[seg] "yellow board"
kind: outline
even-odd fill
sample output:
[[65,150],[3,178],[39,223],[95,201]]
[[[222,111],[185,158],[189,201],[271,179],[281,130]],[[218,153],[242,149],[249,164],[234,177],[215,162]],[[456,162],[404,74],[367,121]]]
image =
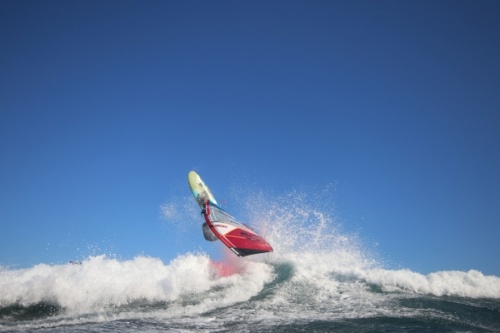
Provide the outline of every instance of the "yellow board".
[[216,205],[218,205],[216,200],[212,193],[208,187],[197,173],[191,170],[188,175],[188,182],[191,190],[195,199],[202,209],[207,200]]

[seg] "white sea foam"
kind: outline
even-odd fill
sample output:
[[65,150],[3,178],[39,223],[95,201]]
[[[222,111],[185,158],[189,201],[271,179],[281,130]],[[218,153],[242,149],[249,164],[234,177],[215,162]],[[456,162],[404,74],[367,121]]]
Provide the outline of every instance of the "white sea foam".
[[500,278],[495,276],[486,276],[480,272],[475,270],[471,270],[467,272],[457,271],[443,271],[432,273],[425,275],[407,270],[390,270],[377,269],[361,272],[360,277],[371,283],[379,285],[386,291],[401,291],[418,293],[423,294],[431,294],[437,296],[454,296],[480,298],[500,298]]
[[[311,206],[306,200],[294,195],[295,200],[289,205],[290,200],[277,201],[267,200],[257,211],[254,207],[248,214],[250,224],[257,225],[275,249],[274,253],[238,258],[228,251],[223,263],[215,265],[205,253],[192,253],[181,255],[167,263],[155,258],[139,256],[131,260],[119,260],[102,255],[89,257],[80,264],[48,265],[40,264],[28,269],[0,268],[0,307],[19,306],[29,307],[41,303],[55,304],[63,309],[58,323],[70,324],[83,321],[94,322],[118,319],[151,318],[158,320],[196,316],[218,309],[225,309],[226,316],[244,319],[246,311],[236,311],[240,307],[251,308],[252,320],[275,323],[281,321],[314,318],[318,319],[351,318],[413,314],[417,310],[392,304],[394,298],[418,295],[426,295],[500,299],[500,277],[486,276],[477,271],[442,271],[425,275],[407,270],[394,270],[385,268],[377,262],[374,255],[364,249],[358,237],[342,232],[329,211]],[[177,207],[169,206],[169,212],[178,212]],[[45,321],[39,327],[56,324]],[[211,321],[208,315],[203,321]]]
[[[247,300],[258,293],[272,277],[271,267],[265,264],[256,262],[248,262],[244,271],[228,277],[220,277],[213,271],[210,259],[205,254],[188,254],[176,258],[168,264],[164,264],[161,260],[142,256],[132,260],[120,261],[102,256],[91,257],[80,264],[52,265],[40,264],[28,269],[16,270],[4,270],[0,272],[0,307],[13,305],[30,306],[43,302],[57,304],[72,314],[93,312],[127,305],[139,301],[171,303],[169,307],[172,313],[197,313]],[[185,301],[191,299],[187,304],[174,304],[180,300]],[[202,293],[203,297],[197,298]]]

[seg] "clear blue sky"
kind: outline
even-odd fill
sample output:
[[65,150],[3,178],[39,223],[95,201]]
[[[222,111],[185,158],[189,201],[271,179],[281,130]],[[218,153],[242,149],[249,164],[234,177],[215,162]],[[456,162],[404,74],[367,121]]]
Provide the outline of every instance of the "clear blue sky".
[[0,265],[26,267],[40,262],[59,263],[93,254],[110,253],[126,259],[142,253],[168,261],[179,254],[205,247],[198,228],[170,228],[160,217],[160,206],[176,196],[188,196],[187,171],[196,169],[219,196],[225,197],[238,182],[247,182],[270,193],[335,184],[335,196],[331,200],[346,231],[357,232],[368,243],[378,243],[377,251],[396,267],[406,267],[419,272],[478,269],[484,273],[500,275],[500,13],[499,1],[20,1],[0,0]]

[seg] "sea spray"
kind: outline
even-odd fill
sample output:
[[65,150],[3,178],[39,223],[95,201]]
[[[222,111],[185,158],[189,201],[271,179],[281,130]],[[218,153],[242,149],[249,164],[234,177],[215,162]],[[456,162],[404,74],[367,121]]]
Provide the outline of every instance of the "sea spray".
[[335,259],[336,264],[342,263],[349,266],[362,267],[379,267],[376,256],[372,251],[368,251],[357,234],[349,234],[343,231],[335,216],[333,203],[328,206],[328,188],[310,196],[305,192],[294,191],[278,196],[271,197],[262,192],[252,196],[253,200],[246,200],[246,214],[249,218],[251,224],[256,226],[271,243],[275,249],[275,257],[301,255],[308,253],[317,256],[322,254]]

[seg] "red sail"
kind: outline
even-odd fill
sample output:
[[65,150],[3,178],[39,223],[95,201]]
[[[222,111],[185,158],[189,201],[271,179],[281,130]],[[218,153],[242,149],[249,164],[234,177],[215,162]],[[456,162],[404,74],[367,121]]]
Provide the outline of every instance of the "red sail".
[[208,202],[205,205],[203,213],[205,218],[206,223],[215,236],[219,239],[238,256],[245,256],[273,251],[273,249],[269,243],[262,237],[255,232],[252,228],[234,219],[231,215],[212,203]]

